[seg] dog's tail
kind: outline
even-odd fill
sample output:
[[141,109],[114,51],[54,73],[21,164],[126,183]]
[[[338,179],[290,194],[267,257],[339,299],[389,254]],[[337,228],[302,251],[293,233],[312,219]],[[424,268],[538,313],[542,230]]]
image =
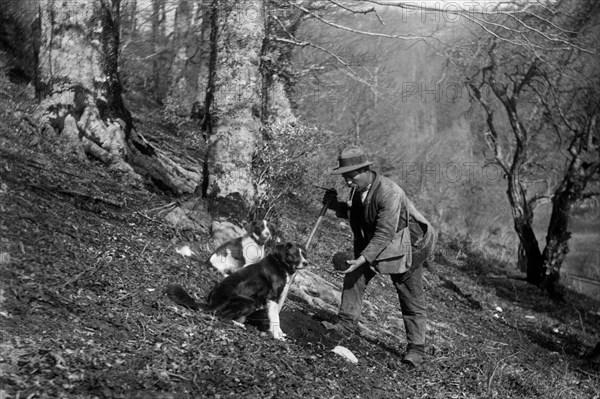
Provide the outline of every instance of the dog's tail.
[[177,284],[168,284],[165,288],[165,292],[168,297],[174,302],[179,305],[195,310],[203,309],[206,305],[195,300],[181,285]]

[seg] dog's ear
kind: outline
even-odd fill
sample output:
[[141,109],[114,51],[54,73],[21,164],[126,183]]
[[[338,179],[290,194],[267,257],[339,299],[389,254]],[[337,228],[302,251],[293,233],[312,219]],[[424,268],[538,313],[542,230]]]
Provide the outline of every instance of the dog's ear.
[[284,259],[288,251],[287,250],[287,244],[278,244],[274,246],[270,252],[270,254],[276,257],[277,258]]
[[271,241],[274,243],[271,245],[275,245],[280,244],[286,242],[285,237],[278,228],[276,224],[268,223],[267,225],[271,234]]
[[259,234],[262,229],[263,223],[262,225],[262,220],[252,220],[246,224],[244,228],[247,232],[249,234],[255,233]]

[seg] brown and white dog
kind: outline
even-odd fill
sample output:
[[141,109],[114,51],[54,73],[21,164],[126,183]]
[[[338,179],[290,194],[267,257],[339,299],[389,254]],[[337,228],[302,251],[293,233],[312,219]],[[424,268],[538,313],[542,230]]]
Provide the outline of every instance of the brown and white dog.
[[264,220],[255,220],[246,228],[247,233],[240,237],[235,238],[222,244],[213,252],[208,260],[209,264],[226,276],[250,264],[255,263],[264,258],[265,254],[265,243],[273,237],[272,227]]
[[204,308],[218,316],[239,323],[244,323],[247,316],[258,310],[266,308],[269,321],[269,330],[275,339],[285,340],[285,335],[280,327],[279,310],[278,304],[285,286],[291,277],[297,270],[305,268],[308,264],[304,247],[293,243],[278,244],[273,251],[260,261],[238,270],[231,274],[213,288],[208,295],[206,305],[200,304],[193,299],[181,285],[171,284],[166,288],[166,294],[176,303],[194,309]]

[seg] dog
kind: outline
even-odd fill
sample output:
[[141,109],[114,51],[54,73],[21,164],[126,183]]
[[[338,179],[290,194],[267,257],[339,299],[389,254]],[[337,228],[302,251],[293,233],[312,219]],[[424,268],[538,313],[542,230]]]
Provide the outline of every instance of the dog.
[[212,289],[207,297],[207,305],[200,304],[190,296],[184,288],[175,284],[170,284],[166,289],[166,294],[176,303],[194,309],[204,309],[214,313],[218,317],[232,320],[236,323],[244,323],[247,317],[258,310],[266,309],[269,322],[269,330],[275,339],[284,340],[286,335],[280,328],[279,309],[279,302],[284,288],[291,277],[295,272],[308,266],[306,251],[303,246],[291,243],[277,245],[274,250],[261,260],[238,270],[229,275]]
[[250,264],[255,263],[264,258],[265,254],[265,245],[273,236],[273,228],[264,220],[254,220],[247,228],[247,233],[240,237],[228,241],[219,246],[211,255],[208,260],[208,263],[222,274],[226,276]]

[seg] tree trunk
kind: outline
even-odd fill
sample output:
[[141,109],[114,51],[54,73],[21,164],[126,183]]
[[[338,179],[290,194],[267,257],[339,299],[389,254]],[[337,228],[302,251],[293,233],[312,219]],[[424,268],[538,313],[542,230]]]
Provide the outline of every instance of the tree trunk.
[[125,33],[131,36],[135,35],[137,28],[137,12],[138,14],[137,0],[121,0],[120,24],[122,33],[121,36]]
[[12,0],[10,1],[3,1],[0,7],[0,46],[6,46],[14,57],[20,68],[27,78],[35,78],[36,73],[35,69],[37,53],[37,40],[39,37],[39,21],[35,16],[39,7],[33,1],[22,1]]
[[209,47],[205,42],[203,34],[207,24],[206,7],[203,6],[203,0],[194,3],[187,0],[179,0],[175,16],[173,38],[170,44],[173,52],[173,58],[169,69],[170,85],[168,93],[167,103],[171,111],[181,116],[192,116],[201,120],[204,112],[202,105],[204,101],[198,99],[200,91],[203,95],[206,86],[200,87],[199,82],[205,83],[208,76],[208,51]]
[[547,232],[546,245],[543,255],[543,274],[544,278],[543,285],[551,295],[560,296],[560,291],[556,285],[560,278],[560,269],[569,250],[568,242],[572,233],[568,231],[572,206],[580,200],[590,178],[596,174],[599,169],[600,160],[584,164],[579,156],[574,156],[570,163],[564,178],[552,199],[553,204],[551,218]]
[[521,172],[528,156],[528,133],[519,116],[517,109],[518,92],[509,93],[506,86],[499,85],[490,77],[488,83],[496,96],[501,102],[507,114],[515,140],[515,145],[512,160],[508,174],[508,187],[507,192],[512,211],[515,229],[527,259],[527,281],[533,284],[538,284],[542,281],[543,269],[541,252],[532,226],[534,214],[526,196],[526,192],[521,181]]
[[189,115],[192,105],[194,95],[189,93],[194,93],[196,88],[190,86],[190,82],[186,73],[188,59],[194,54],[189,54],[189,49],[191,45],[193,17],[193,3],[186,0],[179,0],[175,15],[173,37],[170,44],[173,52],[173,56],[169,70],[170,82],[168,97],[168,103],[174,112],[179,115]]
[[152,0],[152,5],[153,9],[152,16],[152,42],[154,53],[152,58],[153,62],[153,88],[155,100],[161,105],[166,97],[166,92],[168,85],[168,80],[162,77],[168,74],[168,64],[172,57],[170,49],[167,48],[166,29],[166,0]]
[[48,0],[40,0],[40,18],[41,34],[38,71],[39,82],[37,90],[42,100],[32,115],[33,120],[43,129],[57,132],[67,148],[82,157],[90,156],[98,159],[128,177],[139,179],[138,173],[149,178],[163,188],[167,188],[178,194],[194,192],[201,179],[200,172],[193,167],[183,168],[150,144],[134,130],[131,114],[124,105],[121,93],[122,89],[118,74],[119,32],[119,0],[99,0],[71,3],[69,8]]
[[554,196],[551,218],[546,237],[546,246],[543,253],[543,285],[550,294],[554,296],[560,296],[556,286],[560,278],[560,268],[569,250],[568,241],[572,235],[568,230],[570,215],[570,210],[572,205],[565,195]]
[[540,251],[538,242],[532,227],[533,218],[533,214],[530,209],[523,192],[519,187],[518,177],[512,176],[510,180],[508,192],[509,201],[511,205],[515,230],[520,240],[520,248],[524,253],[524,258],[527,262],[527,281],[534,284],[540,284],[542,276],[542,256]]
[[211,58],[209,82],[205,104],[208,116],[207,120],[208,150],[206,161],[206,179],[203,193],[208,199],[209,212],[216,217],[227,217],[238,221],[245,219],[254,203],[255,191],[252,164],[255,149],[260,138],[261,84],[260,62],[265,34],[264,5],[262,0],[249,0],[241,2],[213,0],[211,7]]

